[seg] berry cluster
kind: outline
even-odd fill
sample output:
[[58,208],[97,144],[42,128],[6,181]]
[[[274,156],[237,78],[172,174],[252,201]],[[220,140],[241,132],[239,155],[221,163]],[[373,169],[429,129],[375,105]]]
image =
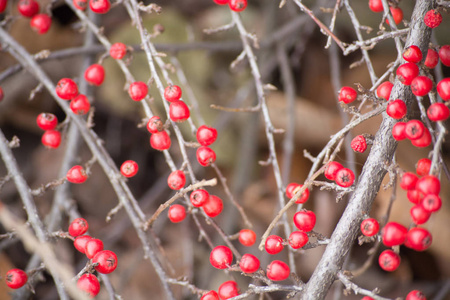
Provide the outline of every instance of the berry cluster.
[[327,179],[335,181],[337,185],[338,185],[345,188],[349,187],[354,184],[355,176],[353,172],[353,171],[347,168],[345,168],[339,163],[335,161],[330,161],[326,166],[324,172],[324,174]]
[[[30,27],[39,34],[45,34],[50,28],[52,23],[52,19],[48,14],[44,13],[39,13],[40,9],[39,1],[31,0],[20,0],[17,5],[17,9],[21,16],[28,18],[30,18]],[[6,7],[6,0],[4,7],[0,7],[0,13],[3,12]]]
[[242,12],[247,6],[247,0],[213,0],[216,4],[220,5],[224,5],[228,4],[229,8],[233,11],[238,12]]
[[[393,3],[389,2],[390,6],[389,8],[394,21],[398,26],[403,19],[403,10],[399,7],[390,5]],[[379,12],[383,12],[384,10],[382,2],[382,0],[369,0],[369,7],[372,11],[377,13]],[[389,26],[389,20],[386,20],[386,21]]]

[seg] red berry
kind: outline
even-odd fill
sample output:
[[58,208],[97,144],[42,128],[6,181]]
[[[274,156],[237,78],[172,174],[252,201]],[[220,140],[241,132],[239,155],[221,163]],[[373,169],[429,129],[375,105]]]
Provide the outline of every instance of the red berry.
[[393,251],[391,250],[384,250],[379,256],[379,264],[382,269],[386,271],[391,272],[396,270],[400,264],[401,259],[399,255]]
[[228,4],[229,0],[213,0],[216,4],[221,5],[223,5]]
[[432,236],[429,232],[429,231],[423,228],[415,227],[416,228],[411,228],[408,232],[406,236],[405,245],[407,247],[417,251],[424,251],[429,248],[430,245],[431,247],[432,240]]
[[203,295],[200,300],[220,300],[218,295],[217,292],[216,292],[212,290],[213,291],[210,291],[204,294]]
[[[295,183],[290,183],[286,188],[286,195],[289,199],[293,198],[296,193],[303,187],[303,185]],[[301,204],[306,202],[308,200],[310,193],[309,189],[307,187],[302,193],[298,199],[296,201],[297,204]]]
[[428,94],[431,90],[433,86],[433,83],[431,79],[426,76],[418,76],[412,80],[411,85],[411,89],[414,95],[422,97]]
[[407,63],[400,65],[397,69],[396,73],[398,77],[399,80],[405,85],[410,85],[414,78],[418,76],[419,74],[419,70],[418,66],[414,63]]
[[339,96],[338,97],[339,101],[343,102],[347,104],[348,104],[356,100],[357,96],[357,94],[356,90],[350,87],[346,86],[343,86],[339,92]]
[[276,235],[271,235],[267,237],[265,244],[265,249],[267,252],[268,253],[273,255],[278,253],[282,251],[284,247],[282,238]]
[[273,260],[268,266],[266,271],[268,279],[275,281],[280,281],[284,280],[288,278],[290,274],[290,270],[289,266],[285,263],[281,261],[277,260]]
[[204,203],[208,200],[209,196],[209,194],[206,190],[202,189],[200,189],[193,191],[190,195],[190,201],[192,205],[196,207],[200,207],[204,205]]
[[226,246],[221,245],[216,247],[211,251],[210,256],[210,262],[212,266],[218,269],[225,269],[232,265],[231,264],[233,259],[233,255],[231,249]]
[[203,146],[208,146],[215,142],[217,138],[217,131],[215,128],[206,126],[207,125],[201,125],[197,130],[196,137],[198,142]]
[[388,247],[396,246],[399,245],[403,244],[404,241],[406,237],[407,232],[407,228],[404,226],[396,222],[388,222],[384,227],[381,232],[382,240],[384,245]]
[[415,146],[416,147],[426,147],[430,145],[432,141],[431,135],[428,129],[425,126],[423,135],[419,138],[414,140],[411,140],[411,144]]
[[171,205],[168,211],[168,217],[172,223],[178,223],[184,220],[186,216],[186,211],[184,206],[177,204]]
[[84,115],[88,113],[91,107],[90,103],[88,99],[85,95],[81,94],[78,95],[70,101],[70,107],[73,113],[79,115]]
[[406,124],[405,122],[398,122],[393,126],[392,131],[392,135],[394,139],[398,141],[403,140],[407,138],[405,130]]
[[103,83],[105,76],[105,71],[102,65],[97,64],[93,64],[87,68],[84,74],[84,77],[86,81],[93,85],[99,86]]
[[214,195],[210,195],[208,199],[205,203],[204,203],[202,207],[206,215],[207,215],[212,218],[216,217],[217,216],[222,212],[223,208],[223,203],[222,199]]
[[450,78],[444,78],[438,83],[436,88],[439,95],[442,99],[442,100],[446,101],[450,100]]
[[157,150],[163,151],[169,149],[171,145],[171,140],[167,132],[165,131],[160,131],[162,132],[153,133],[150,138],[150,143],[151,147]]
[[342,187],[349,187],[354,183],[355,177],[355,176],[352,170],[345,168],[343,168],[338,171],[336,175],[336,184],[337,184]]
[[131,160],[126,160],[128,161],[123,162],[120,168],[120,171],[122,175],[128,178],[135,176],[137,173],[139,168],[137,163],[135,161]]
[[110,56],[115,59],[122,59],[125,55],[127,51],[127,47],[125,44],[118,42],[120,43],[115,43],[111,45],[109,52]]
[[54,130],[58,123],[58,119],[57,118],[54,114],[50,113],[43,113],[39,114],[36,120],[38,126],[43,130]]
[[234,281],[226,281],[219,286],[218,293],[221,299],[223,300],[231,298],[239,295],[239,289],[237,283]]
[[425,66],[431,69],[435,68],[437,65],[439,61],[439,57],[438,52],[433,49],[428,49],[427,55],[425,61]]
[[378,98],[382,98],[386,100],[387,101],[389,100],[393,85],[391,82],[387,81],[385,81],[379,85],[376,91],[376,94]]
[[410,215],[413,222],[418,225],[423,224],[427,222],[431,214],[430,212],[424,209],[422,205],[414,205],[410,210]]
[[256,239],[256,235],[254,231],[249,229],[241,229],[239,233],[239,240],[241,244],[248,247],[253,245],[255,243]]
[[164,125],[159,116],[152,116],[147,123],[146,127],[149,132],[151,133],[155,133],[160,132],[164,129],[163,127]]
[[86,181],[88,177],[84,170],[82,166],[78,165],[76,165],[69,170],[66,175],[67,180],[72,183],[80,184]]
[[431,104],[427,111],[427,114],[428,118],[432,121],[443,121],[449,118],[450,114],[450,109],[443,103],[438,102],[436,103]]
[[415,189],[415,188],[418,178],[415,174],[410,172],[407,172],[402,175],[402,176],[400,184],[400,187],[405,190],[411,190]]
[[232,10],[236,12],[240,12],[244,10],[247,6],[247,0],[229,0],[228,4],[231,10]]
[[78,279],[77,284],[78,289],[79,289],[84,292],[89,296],[92,298],[96,296],[99,293],[100,289],[100,284],[96,276],[88,273],[89,274],[84,274]]
[[173,189],[174,190],[179,190],[184,187],[184,186],[186,182],[186,178],[184,172],[180,170],[178,170],[171,172],[172,173],[168,176],[168,180],[167,180],[169,188]]
[[407,109],[406,105],[404,101],[400,99],[396,99],[398,100],[389,101],[386,110],[387,114],[391,117],[395,119],[402,119],[405,115],[406,117]]
[[426,25],[427,26],[431,28],[435,28],[439,26],[442,21],[442,15],[436,10],[432,9],[427,12],[424,17],[424,22]]
[[50,148],[54,149],[58,148],[61,142],[61,134],[59,131],[55,130],[46,130],[42,136],[41,140],[42,144],[48,148]]
[[164,98],[169,102],[174,102],[180,100],[180,99],[182,95],[182,91],[180,87],[176,85],[170,85],[166,87],[164,91]]
[[450,66],[450,45],[445,45],[441,47],[439,51],[439,57],[442,63],[443,64],[448,67]]
[[50,17],[46,14],[38,14],[34,16],[33,16],[31,20],[30,21],[30,27],[39,34],[44,34],[50,29],[52,21]]
[[80,235],[82,236],[77,236],[74,241],[74,247],[80,252],[84,254],[85,254],[86,250],[86,245],[88,241],[92,239],[92,237],[88,235]]
[[421,158],[417,163],[416,167],[416,171],[417,175],[421,176],[428,175],[432,164],[431,160],[427,158]]
[[92,263],[98,263],[98,264],[95,268],[98,272],[104,274],[108,274],[112,272],[116,269],[118,262],[116,254],[112,251],[108,250],[102,250],[95,255],[92,260]]
[[88,0],[73,0],[73,2],[72,2],[76,9],[84,11],[84,9],[85,11],[88,5]]
[[255,256],[251,254],[244,254],[241,259],[239,265],[242,272],[247,273],[252,273],[256,272],[259,268],[260,267],[260,263],[259,259]]
[[331,180],[335,180],[336,178],[337,172],[342,169],[343,169],[343,166],[339,163],[334,161],[330,161],[329,163],[328,161],[326,168],[325,166],[324,174],[327,179]]
[[420,203],[421,199],[422,201],[423,196],[420,192],[414,189],[415,190],[408,190],[407,193],[407,197],[410,202],[416,204]]
[[428,194],[421,200],[420,204],[423,208],[426,211],[431,213],[434,212],[438,211],[441,207],[442,206],[442,202],[441,198],[437,195],[432,194]]
[[102,251],[104,247],[103,242],[99,239],[91,238],[93,239],[88,240],[85,246],[85,253],[88,259],[92,259],[98,252]]
[[432,175],[426,175],[419,179],[416,184],[416,189],[420,192],[426,195],[430,194],[439,195],[440,189],[440,180],[436,177]]
[[4,93],[2,88],[0,86],[0,103],[2,101],[4,97]]
[[78,93],[78,87],[76,83],[71,79],[67,78],[63,78],[57,83],[55,91],[59,97],[65,100],[70,100],[75,97]]
[[374,12],[381,12],[383,11],[383,7],[382,2],[381,0],[369,0],[369,8]]
[[423,56],[421,51],[420,48],[414,45],[412,45],[406,49],[403,53],[403,57],[407,62],[416,63],[420,62],[421,61]]
[[148,88],[146,83],[139,81],[138,81],[130,84],[128,92],[131,99],[135,101],[140,101],[146,97],[148,93]]
[[37,14],[38,14],[39,10],[39,4],[37,1],[33,0],[20,0],[17,6],[19,12],[22,16],[31,18],[32,17]]
[[180,101],[171,102],[170,104],[169,111],[170,119],[175,122],[183,122],[187,120],[190,116],[190,112],[189,108],[183,101],[179,100]]
[[421,121],[417,120],[411,120],[406,123],[405,130],[406,137],[411,140],[415,140],[421,138],[425,131],[425,127],[424,125]]
[[293,218],[294,223],[297,228],[302,231],[307,232],[311,231],[314,227],[316,222],[316,216],[314,212],[306,210],[301,210],[301,211],[296,212]]
[[[2,13],[6,10],[7,4],[7,0],[0,0],[0,13]],[[1,102],[1,98],[0,100]]]
[[373,298],[368,296],[364,296],[361,300],[375,300]]
[[197,149],[197,159],[200,164],[201,165],[205,167],[210,165],[215,162],[216,158],[216,155],[214,151],[210,148],[206,146],[202,146]]
[[91,10],[96,13],[100,14],[104,14],[108,12],[109,11],[111,7],[111,2],[110,4],[109,0],[89,0],[89,5]]
[[68,231],[71,236],[76,237],[82,235],[86,233],[89,227],[88,222],[83,218],[76,218],[71,222],[69,226]]
[[426,300],[426,296],[420,291],[418,290],[414,290],[410,292],[407,295],[405,300]]
[[363,220],[360,226],[361,231],[363,235],[370,237],[375,235],[378,233],[379,229],[379,224],[377,220],[373,218],[368,218],[364,220]]
[[17,289],[20,288],[25,285],[28,279],[27,273],[20,269],[10,269],[6,274],[5,279],[7,286],[13,289]]
[[366,138],[362,135],[357,135],[351,142],[351,149],[352,147],[353,151],[363,153],[367,149],[367,145]]
[[289,244],[293,249],[297,249],[301,248],[307,244],[309,240],[309,238],[307,234],[305,232],[301,231],[293,231],[290,235],[288,240]]
[[[401,8],[397,7],[390,7],[390,11],[394,20],[395,24],[399,25],[398,24],[403,20],[403,12]],[[389,21],[390,20],[386,19],[386,22],[389,26]]]

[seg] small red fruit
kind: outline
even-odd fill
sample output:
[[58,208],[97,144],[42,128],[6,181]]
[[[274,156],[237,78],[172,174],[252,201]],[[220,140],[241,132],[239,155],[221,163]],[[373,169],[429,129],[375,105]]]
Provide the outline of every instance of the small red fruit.
[[410,85],[414,78],[418,76],[419,74],[419,70],[418,66],[414,63],[407,63],[400,65],[397,69],[396,73],[398,77],[399,80],[405,85]]
[[[399,25],[398,24],[403,20],[403,12],[401,8],[397,7],[390,7],[390,11],[394,20],[395,24]],[[389,26],[389,21],[390,20],[386,19],[386,22]]]
[[336,184],[337,184],[342,187],[349,187],[354,183],[355,177],[353,171],[347,168],[343,168],[338,171],[336,175]]
[[357,94],[356,90],[348,86],[343,86],[339,92],[339,96],[338,97],[339,101],[343,102],[347,104],[348,104],[356,100],[357,96]]
[[316,222],[316,216],[314,212],[306,210],[302,210],[295,213],[295,214],[293,218],[294,223],[297,228],[301,231],[307,232],[311,231],[314,227]]
[[383,9],[382,1],[380,0],[369,0],[369,8],[374,12],[381,12],[385,9]]
[[0,13],[2,13],[6,10],[7,4],[7,0],[0,0]]
[[423,135],[419,138],[414,140],[411,140],[411,144],[415,146],[416,147],[427,147],[431,144],[432,140],[431,135],[428,129],[425,126]]
[[219,297],[219,295],[213,290],[211,291],[210,291],[204,294],[203,295],[200,300],[220,300]]
[[430,247],[432,243],[432,236],[429,232],[429,231],[423,228],[415,227],[416,228],[411,228],[408,232],[406,236],[405,245],[407,247],[413,249],[417,251],[424,251]]
[[151,133],[155,133],[160,132],[164,129],[163,127],[164,125],[159,116],[152,116],[147,123],[146,127],[149,132]]
[[384,250],[379,256],[379,264],[382,269],[386,271],[391,272],[396,270],[400,264],[401,260],[399,255],[393,251],[391,250]]
[[88,259],[92,259],[98,252],[102,251],[104,247],[103,242],[99,239],[91,238],[93,239],[88,240],[85,246],[85,253]]
[[436,67],[439,61],[439,57],[438,52],[433,49],[428,49],[427,55],[424,63],[426,67],[432,69]]
[[226,246],[221,245],[216,247],[211,251],[210,256],[210,262],[212,266],[218,269],[225,269],[232,265],[231,264],[233,259],[233,255],[231,249]]
[[406,123],[405,130],[406,137],[411,140],[415,140],[421,138],[425,131],[425,127],[424,125],[421,121],[417,120],[411,120]]
[[377,220],[373,218],[368,218],[364,220],[363,220],[360,226],[361,231],[363,235],[370,237],[375,235],[378,233],[379,229],[379,224]]
[[334,161],[330,161],[329,163],[328,161],[326,168],[325,166],[324,174],[327,179],[331,180],[335,180],[338,171],[344,168],[340,163]]
[[441,208],[442,204],[442,202],[441,198],[437,195],[432,194],[428,194],[421,200],[420,204],[423,208],[424,210],[429,212],[432,213],[437,211]]
[[415,189],[415,188],[418,178],[415,174],[410,172],[407,172],[402,175],[402,176],[400,184],[400,187],[405,190],[411,190]]
[[224,5],[228,4],[229,0],[213,0],[216,4],[220,5]]
[[17,6],[19,12],[22,16],[30,18],[39,13],[39,4],[37,1],[33,0],[20,0]]
[[93,64],[86,69],[84,75],[85,80],[89,82],[91,84],[97,86],[101,85],[103,83],[105,76],[105,71],[102,65],[97,64]]
[[351,147],[353,150],[353,151],[362,153],[366,151],[367,147],[367,143],[366,138],[362,135],[357,135],[351,142]]
[[391,82],[387,81],[385,81],[379,85],[376,91],[376,94],[378,98],[382,98],[386,100],[387,101],[389,100],[393,85]]
[[17,289],[20,288],[25,285],[28,279],[27,273],[20,269],[10,269],[6,274],[5,279],[7,286],[13,289]]
[[209,194],[206,190],[202,189],[197,189],[190,194],[190,201],[192,205],[196,207],[200,207],[204,205],[204,203],[208,200],[209,196]]
[[407,295],[405,300],[426,300],[426,296],[420,291],[418,290],[414,290],[410,292]]
[[82,235],[86,233],[89,227],[88,222],[83,218],[76,218],[71,222],[69,226],[68,231],[71,236],[76,237]]
[[265,249],[267,252],[268,253],[272,255],[276,254],[282,251],[284,247],[283,243],[283,239],[279,236],[275,235],[271,235],[267,237],[265,244]]
[[[286,188],[286,195],[289,199],[293,198],[296,193],[303,187],[303,185],[295,183],[290,183]],[[309,189],[308,188],[304,188],[306,189],[304,190],[296,201],[297,204],[301,204],[306,202],[308,200],[310,193]]]
[[425,76],[418,76],[412,80],[411,85],[411,89],[414,95],[422,97],[428,94],[431,90],[433,86],[433,82],[432,81],[429,77]]
[[450,100],[450,78],[444,78],[438,83],[436,88],[439,95],[442,99],[442,100],[446,101]]
[[186,216],[186,211],[184,206],[177,204],[173,204],[175,205],[171,205],[168,211],[168,217],[170,220],[170,221],[174,223],[178,223],[184,220]]
[[108,1],[110,0],[89,0],[89,4],[90,8],[94,13],[103,14],[107,13],[110,9],[111,7],[111,3]]
[[131,99],[135,101],[140,101],[146,97],[148,93],[148,88],[146,83],[139,81],[138,81],[130,84],[128,92]]
[[239,265],[242,272],[247,273],[252,273],[256,272],[259,268],[260,267],[260,263],[259,259],[255,256],[251,254],[244,254],[241,259]]
[[416,189],[420,192],[426,195],[430,194],[439,195],[440,189],[440,180],[436,177],[432,175],[426,175],[419,179],[416,184]]
[[309,238],[307,234],[305,232],[301,231],[293,231],[290,235],[288,240],[289,244],[293,249],[297,249],[301,248],[307,244],[309,240]]
[[268,279],[275,281],[280,281],[284,280],[288,278],[290,274],[290,270],[289,266],[285,263],[281,261],[277,260],[273,260],[268,266],[266,271]]
[[65,100],[70,100],[75,97],[78,93],[78,87],[77,85],[72,79],[68,78],[63,78],[57,83],[55,91],[59,97]]
[[73,113],[79,115],[84,115],[88,113],[91,107],[90,103],[88,99],[85,95],[81,94],[80,94],[73,98],[70,103],[70,107]]
[[197,149],[197,159],[200,164],[201,165],[205,167],[210,165],[215,162],[216,158],[216,155],[214,151],[210,148],[206,146],[202,146]]
[[234,281],[226,281],[219,286],[218,293],[219,295],[221,300],[223,300],[231,298],[239,295],[239,289],[237,283]]
[[403,244],[404,241],[406,237],[407,231],[408,231],[406,227],[396,222],[388,222],[384,227],[381,232],[382,240],[384,245],[388,247],[389,247],[395,246]]
[[253,245],[255,243],[256,239],[256,235],[254,231],[249,229],[241,229],[239,233],[239,240],[242,245],[249,247]]
[[170,119],[175,122],[183,122],[187,120],[190,116],[190,112],[189,108],[183,101],[179,100],[180,101],[175,101],[170,103],[169,111]]
[[421,203],[419,202],[423,199],[423,195],[418,191],[414,189],[415,190],[408,190],[407,193],[407,197],[410,202],[416,204]]
[[122,175],[128,178],[132,177],[136,175],[139,169],[138,165],[135,161],[131,160],[126,160],[128,161],[123,162],[120,168],[120,171]]
[[157,150],[161,151],[169,149],[171,145],[171,140],[167,132],[165,131],[160,131],[162,132],[153,133],[150,138],[150,143],[151,147]]
[[421,61],[423,56],[421,51],[420,48],[414,45],[412,45],[406,49],[403,53],[403,57],[407,62],[416,63],[420,62]]
[[445,45],[441,47],[439,51],[439,57],[442,63],[443,64],[448,67],[450,66],[450,45]]
[[100,289],[100,284],[96,276],[92,274],[86,273],[88,274],[84,274],[78,279],[77,284],[78,289],[79,289],[85,293],[92,298],[96,296],[99,293]]
[[86,249],[86,245],[88,241],[92,239],[92,237],[88,235],[80,235],[82,236],[77,236],[74,241],[74,247],[80,252],[84,254],[85,254]]
[[84,170],[82,166],[78,165],[74,166],[67,172],[66,177],[69,182],[77,184],[80,184],[86,181],[88,177]]
[[171,172],[169,176],[168,175],[168,180],[167,180],[169,188],[173,189],[174,190],[179,190],[184,187],[184,186],[186,182],[186,178],[184,172],[180,170],[176,170],[176,171]]
[[222,212],[223,208],[223,203],[222,199],[214,195],[210,195],[208,199],[205,203],[204,203],[202,207],[206,215],[212,218],[216,217],[217,216]]
[[115,43],[111,45],[109,52],[110,56],[115,59],[122,59],[125,55],[127,51],[127,47],[125,44],[118,42],[120,43]]
[[215,142],[217,138],[217,131],[215,128],[206,126],[207,125],[201,125],[197,130],[196,137],[198,142],[203,146],[208,146]]
[[84,9],[85,11],[88,5],[88,0],[73,0],[73,2],[72,2],[76,9],[84,11]]
[[244,10],[247,6],[247,0],[229,0],[228,4],[231,10],[232,10],[236,12],[240,12]]
[[421,176],[428,175],[432,164],[431,160],[427,158],[421,158],[417,163],[416,167],[416,171],[417,175]]
[[112,251],[108,250],[102,250],[95,255],[92,260],[92,263],[98,263],[98,264],[95,268],[98,272],[104,274],[108,274],[112,272],[116,269],[118,262],[116,254]]
[[391,117],[395,119],[401,119],[406,116],[407,111],[407,107],[404,101],[400,99],[395,99],[397,100],[389,101],[386,109],[386,113]]
[[180,87],[176,85],[170,85],[166,87],[164,91],[164,98],[169,102],[174,102],[180,100],[180,99],[182,95],[182,91]]
[[427,26],[431,28],[435,28],[439,26],[441,24],[442,20],[442,16],[439,12],[438,10],[432,9],[427,12],[424,17],[424,22],[426,25]]
[[46,130],[42,136],[41,140],[42,144],[48,148],[50,148],[54,149],[58,148],[61,142],[61,134],[59,131],[55,130]]
[[444,103],[439,102],[431,104],[427,111],[427,115],[430,120],[435,122],[439,121],[443,121],[449,118],[450,114],[450,110]]
[[30,21],[30,27],[39,34],[44,34],[50,29],[52,21],[50,17],[46,14],[38,14],[34,16],[33,16],[31,20]]
[[399,141],[403,140],[407,138],[405,130],[406,124],[405,122],[398,122],[393,126],[392,131],[392,135],[395,140]]
[[427,222],[431,214],[430,212],[424,209],[422,205],[414,205],[410,210],[410,215],[413,222],[418,225],[423,224]]
[[43,130],[54,130],[58,123],[58,119],[57,118],[54,114],[50,113],[43,113],[39,114],[36,120],[38,126]]

